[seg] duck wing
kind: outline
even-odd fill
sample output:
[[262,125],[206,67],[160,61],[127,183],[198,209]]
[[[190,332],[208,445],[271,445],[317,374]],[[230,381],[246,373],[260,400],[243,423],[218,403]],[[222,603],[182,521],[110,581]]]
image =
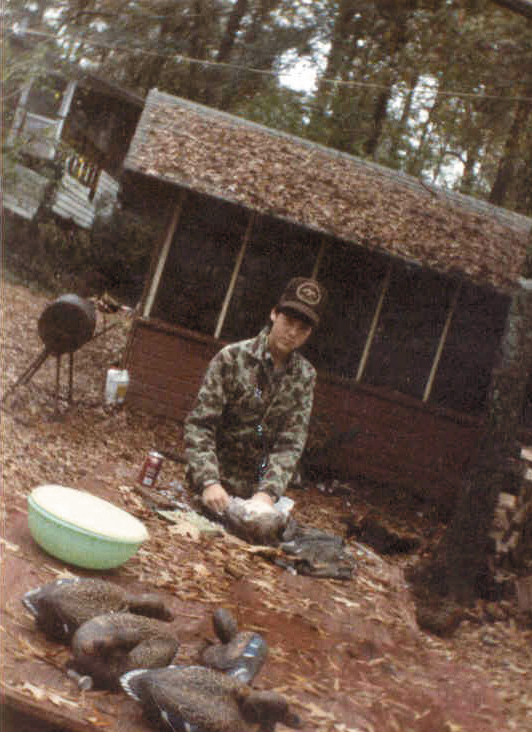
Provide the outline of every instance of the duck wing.
[[218,672],[198,666],[173,666],[153,671],[134,671],[121,677],[121,684],[125,691],[140,702],[147,717],[154,723],[163,722],[176,732],[250,732],[253,728],[243,719],[237,699],[244,685]]
[[80,626],[72,640],[72,651],[74,658],[74,665],[77,670],[92,677],[96,685],[111,688],[119,687],[119,677],[131,669],[164,667],[172,661],[179,647],[178,641],[170,632],[168,626],[165,622],[129,613],[109,613],[93,618]]

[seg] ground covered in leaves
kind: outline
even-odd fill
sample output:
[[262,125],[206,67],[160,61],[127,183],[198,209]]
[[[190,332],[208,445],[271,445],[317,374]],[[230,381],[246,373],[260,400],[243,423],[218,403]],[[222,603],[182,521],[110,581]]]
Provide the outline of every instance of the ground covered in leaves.
[[[208,536],[162,518],[135,490],[137,472],[148,450],[155,447],[178,456],[181,450],[181,426],[122,407],[111,409],[102,403],[106,370],[120,362],[132,316],[121,311],[111,314],[98,313],[97,334],[113,326],[75,353],[73,404],[66,403],[67,370],[64,363],[59,403],[54,398],[56,361],[50,356],[29,382],[12,393],[2,411],[3,473],[3,553],[2,684],[6,697],[26,698],[38,716],[39,704],[74,720],[69,729],[148,730],[139,712],[109,692],[79,692],[69,680],[38,682],[48,664],[61,671],[69,655],[65,649],[50,648],[20,604],[20,592],[65,572],[80,572],[46,555],[27,538],[27,495],[40,483],[57,483],[94,492],[131,511],[145,522],[151,536],[135,556],[119,569],[99,574],[124,585],[155,588],[166,596],[176,613],[176,631],[182,642],[178,659],[193,662],[206,641],[214,639],[210,621],[212,610],[221,605],[232,608],[242,629],[256,629],[264,635],[271,652],[254,685],[283,692],[303,719],[303,729],[330,732],[518,732],[532,729],[532,630],[517,614],[512,596],[501,602],[478,602],[451,638],[440,638],[420,631],[404,572],[444,529],[429,506],[409,503],[408,498],[359,483],[308,482],[292,492],[297,520],[344,536],[357,564],[351,580],[318,579],[289,573],[256,548],[229,536]],[[3,283],[3,392],[16,381],[41,350],[36,321],[51,298],[17,284]],[[402,525],[419,540],[416,552],[385,556],[349,535],[369,512]],[[184,464],[166,459],[159,481],[161,488],[183,480]],[[16,571],[14,566],[29,566],[27,573]]]

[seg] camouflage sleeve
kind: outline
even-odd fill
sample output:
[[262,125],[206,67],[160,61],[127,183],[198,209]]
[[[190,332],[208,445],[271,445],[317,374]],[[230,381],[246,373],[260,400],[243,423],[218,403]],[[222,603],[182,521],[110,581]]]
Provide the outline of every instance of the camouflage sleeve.
[[184,438],[186,457],[191,479],[193,486],[199,489],[208,481],[218,482],[220,478],[218,461],[216,451],[216,428],[223,411],[226,399],[224,392],[224,354],[220,351],[211,361],[208,367],[198,394],[195,406],[184,422]]
[[316,379],[316,372],[313,370],[307,381],[300,388],[300,395],[297,401],[297,406],[287,412],[283,427],[276,435],[274,443],[269,453],[267,468],[258,489],[273,494],[279,498],[284,494],[288,485],[294,474],[306,443],[313,402],[314,390]]

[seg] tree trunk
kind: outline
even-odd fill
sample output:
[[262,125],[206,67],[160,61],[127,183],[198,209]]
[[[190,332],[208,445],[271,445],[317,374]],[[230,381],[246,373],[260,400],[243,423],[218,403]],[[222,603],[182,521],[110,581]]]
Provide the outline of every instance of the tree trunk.
[[[519,457],[518,431],[532,362],[532,279],[522,279],[518,290],[513,299],[507,320],[499,365],[494,369],[490,390],[488,412],[477,458],[466,475],[457,503],[454,515],[441,542],[430,559],[413,570],[411,578],[419,602],[423,602],[430,593],[451,598],[461,604],[469,604],[482,593],[490,579],[489,563],[490,549],[489,534],[499,493],[508,488],[508,482],[514,480],[511,468],[512,459]],[[529,278],[532,272],[526,271]]]
[[499,366],[493,371],[489,401],[489,409],[485,431],[481,441],[478,458],[466,478],[464,489],[460,495],[454,517],[447,532],[444,544],[450,593],[459,600],[469,600],[478,594],[487,571],[486,560],[489,553],[489,534],[496,504],[499,494],[511,480],[510,465],[511,459],[519,457],[520,450],[517,438],[532,360],[532,280],[523,280],[521,287],[514,297],[508,316],[502,347],[502,354]]
[[444,162],[449,152],[446,141],[447,140],[443,139],[438,145],[438,151],[433,164],[432,177],[432,182],[436,184],[442,168]]
[[528,147],[530,152],[525,158],[520,167],[520,174],[517,178],[515,184],[516,193],[515,194],[515,210],[520,213],[526,216],[532,216],[532,177],[531,173],[532,169],[532,135],[530,135],[530,141]]
[[419,142],[417,149],[408,159],[406,163],[406,172],[414,176],[418,176],[422,170],[430,152],[430,131],[434,121],[438,118],[442,106],[444,102],[442,95],[438,93],[435,98],[431,108],[429,109],[425,119],[420,129]]
[[390,41],[388,62],[390,67],[385,76],[385,82],[386,87],[378,96],[373,111],[372,125],[370,133],[364,144],[364,154],[370,157],[374,157],[380,141],[382,132],[387,116],[387,108],[392,95],[393,86],[398,76],[399,60],[400,53],[407,42],[407,30],[408,10],[402,10],[392,15],[394,23],[392,37]]
[[391,97],[392,89],[391,85],[379,94],[373,112],[372,129],[369,137],[364,144],[364,152],[366,156],[374,157],[377,148],[380,141],[382,131],[387,114],[387,109],[388,103]]
[[474,146],[466,151],[466,162],[465,160],[464,168],[460,182],[460,192],[469,196],[474,191],[475,181],[476,181],[475,168],[479,158],[479,152],[480,140]]
[[[203,4],[203,0],[195,0],[192,4],[192,21],[189,42],[189,56],[193,59],[205,58],[205,29],[208,25],[205,21],[204,15],[205,11]],[[205,102],[204,93],[204,84],[201,80],[205,70],[200,67],[193,60],[189,64],[185,95],[194,101]]]
[[235,42],[237,34],[239,30],[244,16],[248,8],[249,0],[237,0],[232,10],[227,23],[226,29],[218,50],[216,61],[222,63],[228,60]]
[[495,180],[489,198],[489,202],[496,205],[503,205],[505,200],[506,194],[511,184],[513,176],[515,163],[518,159],[520,155],[520,140],[526,125],[528,117],[532,108],[531,102],[526,99],[522,99],[517,105],[513,123],[507,137],[503,156],[500,162]]
[[401,115],[401,117],[396,126],[391,137],[389,157],[389,162],[392,167],[399,167],[399,162],[400,158],[399,154],[403,143],[403,138],[407,128],[407,124],[410,117],[414,98],[414,93],[419,79],[419,75],[416,71],[411,77],[409,81],[409,89],[406,95],[405,101]]
[[[222,38],[216,56],[216,62],[222,64],[227,63],[230,57],[236,41],[237,35],[249,5],[249,0],[237,0],[231,12]],[[225,99],[224,91],[225,89],[224,83],[230,85],[230,75],[227,68],[214,67],[209,74],[209,82],[206,91],[206,103],[211,106],[226,108],[229,99]]]
[[[335,15],[327,61],[323,76],[323,80],[319,82],[314,103],[315,110],[312,114],[308,130],[311,138],[324,142],[323,132],[329,125],[327,118],[327,112],[339,90],[331,84],[329,80],[341,78],[343,71],[350,66],[358,51],[353,35],[353,23],[356,13],[356,5],[349,0],[342,0]],[[331,144],[328,134],[326,144]]]
[[[232,54],[236,59],[236,65],[247,66],[267,71],[272,70],[275,54],[272,50],[272,58],[266,57],[255,49],[260,49],[260,40],[266,26],[280,4],[280,0],[261,0],[257,3],[237,3],[230,19],[234,33],[232,49],[237,38],[237,32],[242,23],[245,13],[247,12],[246,29],[238,44],[239,53]],[[239,69],[235,69],[225,76],[226,81],[221,88],[217,106],[224,110],[230,110],[235,100],[249,99],[256,95],[263,81],[259,75]],[[226,31],[226,35],[230,31],[229,26]],[[223,52],[230,50],[227,46]]]

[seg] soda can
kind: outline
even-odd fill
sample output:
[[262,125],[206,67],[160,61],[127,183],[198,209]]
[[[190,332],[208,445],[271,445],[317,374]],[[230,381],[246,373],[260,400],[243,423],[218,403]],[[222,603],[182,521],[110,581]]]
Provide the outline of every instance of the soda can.
[[141,485],[152,487],[155,485],[163,462],[163,456],[159,453],[153,450],[148,453],[140,472],[138,479]]

